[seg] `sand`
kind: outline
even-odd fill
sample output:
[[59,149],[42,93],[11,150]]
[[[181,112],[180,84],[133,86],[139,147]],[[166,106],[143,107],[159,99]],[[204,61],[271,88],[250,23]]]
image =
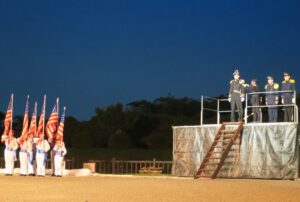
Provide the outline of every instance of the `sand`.
[[9,177],[1,175],[0,178],[0,201],[87,201],[91,202],[96,201],[137,201],[141,202],[148,201],[173,201],[177,202],[188,201],[279,201],[300,201],[300,180],[293,181],[287,180],[283,181],[277,180],[246,180],[236,179],[196,180],[189,178],[135,176],[131,177],[125,176],[107,176],[107,175],[84,177],[65,177],[61,178],[51,177],[25,177],[15,176]]

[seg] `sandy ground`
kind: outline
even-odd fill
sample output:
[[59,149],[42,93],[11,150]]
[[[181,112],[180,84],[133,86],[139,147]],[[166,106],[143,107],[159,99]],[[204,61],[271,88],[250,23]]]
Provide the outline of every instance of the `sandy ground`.
[[7,201],[87,201],[91,202],[96,201],[164,201],[176,201],[180,202],[185,201],[248,201],[300,201],[300,181],[258,180],[236,180],[228,179],[206,180],[195,180],[188,178],[156,177],[144,177],[136,176],[132,177],[120,176],[101,176],[79,177],[65,177],[61,178],[49,177],[22,177],[16,176],[8,177],[0,175],[0,201]]

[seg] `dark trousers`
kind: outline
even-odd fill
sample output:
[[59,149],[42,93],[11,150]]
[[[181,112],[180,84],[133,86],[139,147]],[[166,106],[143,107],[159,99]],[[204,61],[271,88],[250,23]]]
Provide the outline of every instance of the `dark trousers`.
[[[293,118],[294,114],[293,111],[293,107],[289,107],[291,106],[287,107],[284,107],[284,122],[293,122]],[[292,97],[287,97],[289,98],[283,98],[284,102],[284,104],[292,104]]]
[[277,120],[278,108],[276,107],[269,107],[268,110],[269,122],[277,122]]
[[243,117],[243,109],[241,100],[240,95],[233,95],[231,98],[231,122],[235,122],[235,107],[237,107],[239,118],[239,119],[237,120],[242,121]]
[[260,108],[258,107],[253,107],[255,106],[259,106],[259,98],[257,97],[253,97],[251,100],[252,106],[253,106],[252,110],[253,116],[253,122],[260,122]]

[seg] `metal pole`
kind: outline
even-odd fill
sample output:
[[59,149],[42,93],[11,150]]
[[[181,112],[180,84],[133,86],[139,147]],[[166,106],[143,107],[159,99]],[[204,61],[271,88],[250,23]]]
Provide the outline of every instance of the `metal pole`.
[[218,99],[217,102],[217,124],[220,124],[220,99]]
[[200,119],[200,125],[203,125],[203,96],[201,96],[201,106]]
[[247,123],[248,114],[247,116],[248,103],[248,93],[246,93],[245,107],[245,116],[244,119],[246,125]]

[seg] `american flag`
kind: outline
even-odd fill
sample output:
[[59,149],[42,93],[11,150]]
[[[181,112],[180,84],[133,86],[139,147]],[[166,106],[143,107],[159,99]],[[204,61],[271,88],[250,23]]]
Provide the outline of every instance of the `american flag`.
[[35,104],[34,111],[32,116],[30,125],[28,135],[34,137],[36,137],[37,123],[37,102],[35,102]]
[[9,134],[11,127],[13,115],[13,95],[12,93],[11,97],[8,107],[4,122],[4,125],[5,127],[3,135],[9,135]]
[[29,110],[29,96],[27,96],[27,99],[25,111],[23,122],[23,125],[21,137],[24,139],[26,139],[28,134],[28,130],[29,118],[29,114],[28,116]]
[[58,97],[55,105],[53,109],[49,119],[46,125],[46,133],[48,138],[54,138],[58,125],[58,111],[59,103],[59,99]]
[[66,107],[64,107],[64,109],[61,119],[58,129],[56,136],[56,139],[60,139],[63,140],[64,128],[65,117],[65,113]]
[[44,102],[42,108],[42,110],[39,121],[37,132],[38,138],[40,135],[44,135],[44,131],[45,119],[45,115],[46,99],[46,94],[44,97]]

